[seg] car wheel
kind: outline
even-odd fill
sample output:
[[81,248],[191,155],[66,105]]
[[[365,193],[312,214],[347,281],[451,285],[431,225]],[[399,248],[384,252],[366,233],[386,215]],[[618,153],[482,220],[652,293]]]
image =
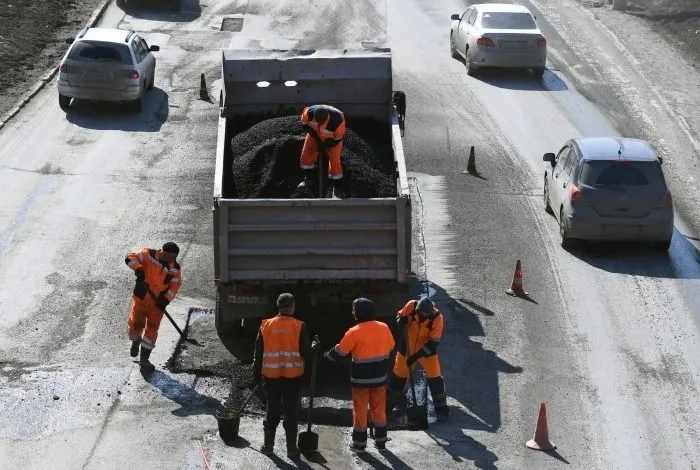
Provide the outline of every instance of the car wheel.
[[654,249],[655,249],[661,252],[665,252],[669,250],[671,245],[671,239],[666,240],[654,242],[653,245]]
[[152,91],[154,88],[154,74],[153,74],[146,88],[147,91]]
[[467,75],[472,76],[473,76],[477,75],[478,71],[478,67],[472,64],[472,58],[470,53],[468,49],[467,48],[465,55],[465,66],[467,73]]
[[69,108],[72,98],[68,96],[62,95],[59,94],[58,98],[59,102],[59,105],[61,109],[66,110]]
[[454,59],[459,59],[460,57],[454,45],[453,33],[451,33],[450,36],[450,47],[451,57]]
[[562,248],[567,249],[572,247],[572,240],[568,236],[567,229],[564,220],[565,220],[563,212],[563,208],[561,208],[559,216],[559,222],[560,230],[561,244]]
[[548,184],[545,176],[543,195],[545,211],[550,214],[554,214],[550,204],[548,190]]
[[543,76],[546,69],[545,67],[536,67],[532,68],[532,73],[535,79],[541,79]]

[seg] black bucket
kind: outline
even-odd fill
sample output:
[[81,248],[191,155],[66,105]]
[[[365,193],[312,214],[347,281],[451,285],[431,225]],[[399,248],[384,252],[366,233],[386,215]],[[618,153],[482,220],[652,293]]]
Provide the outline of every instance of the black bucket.
[[218,409],[215,416],[217,420],[219,434],[223,442],[228,442],[236,440],[239,436],[240,416],[232,410],[228,409]]

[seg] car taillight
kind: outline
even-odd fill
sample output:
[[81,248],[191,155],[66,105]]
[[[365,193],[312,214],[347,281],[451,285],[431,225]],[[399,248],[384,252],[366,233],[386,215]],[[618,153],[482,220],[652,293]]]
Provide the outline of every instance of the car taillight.
[[670,190],[667,189],[665,194],[663,198],[663,202],[666,207],[672,207],[673,205],[673,198],[671,193]]
[[571,184],[569,188],[569,194],[570,204],[573,206],[579,202],[580,202],[583,196],[583,195],[579,188],[573,184]]
[[545,47],[547,44],[547,42],[545,38],[538,38],[535,42],[537,47]]
[[496,46],[495,45],[491,38],[485,37],[482,36],[477,39],[477,44],[481,46],[492,47]]
[[138,79],[140,76],[138,72],[139,71],[133,70],[129,73],[128,77],[131,79]]
[[59,71],[62,73],[68,73],[69,69],[67,65],[68,64],[62,63],[59,68]]

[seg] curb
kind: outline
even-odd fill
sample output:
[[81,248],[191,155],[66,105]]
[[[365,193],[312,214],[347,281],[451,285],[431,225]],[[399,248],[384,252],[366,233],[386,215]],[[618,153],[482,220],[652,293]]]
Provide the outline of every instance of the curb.
[[[32,88],[29,92],[25,93],[17,102],[17,103],[13,108],[0,118],[0,129],[1,129],[29,103],[33,97],[37,95],[44,87],[55,75],[58,70],[58,64],[47,71]],[[94,27],[101,18],[112,0],[103,0],[101,4],[95,9],[87,21],[86,26],[90,27]]]

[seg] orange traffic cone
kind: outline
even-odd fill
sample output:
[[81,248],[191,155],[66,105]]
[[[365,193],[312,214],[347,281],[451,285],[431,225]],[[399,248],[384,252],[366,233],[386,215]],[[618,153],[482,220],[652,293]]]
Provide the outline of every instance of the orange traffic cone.
[[526,446],[531,449],[546,451],[555,449],[556,445],[549,440],[545,403],[541,403],[541,404],[535,432],[533,437],[534,438],[526,442]]
[[528,296],[529,294],[523,290],[522,279],[521,261],[517,260],[515,271],[511,287],[505,291],[506,293],[513,296]]

